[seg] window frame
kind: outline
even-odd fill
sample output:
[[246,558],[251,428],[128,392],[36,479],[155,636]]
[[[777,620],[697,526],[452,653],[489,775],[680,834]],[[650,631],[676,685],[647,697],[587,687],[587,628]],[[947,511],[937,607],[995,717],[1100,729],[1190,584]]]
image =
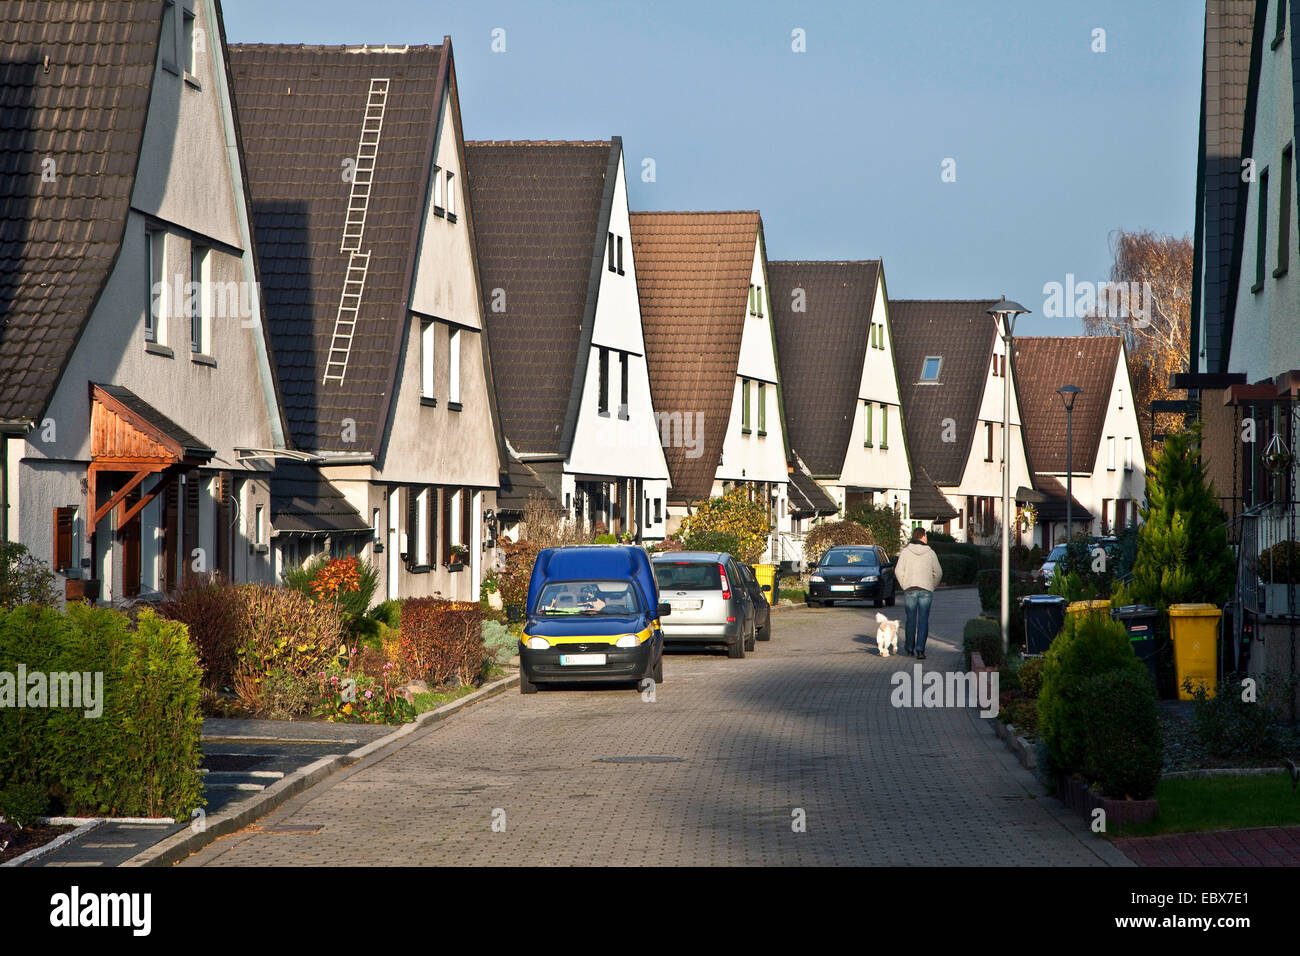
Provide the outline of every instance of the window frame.
[[869,399],[863,399],[862,403],[864,411],[864,432],[865,438],[863,444],[864,447],[869,448],[874,447],[873,420],[873,405]]
[[1275,279],[1286,274],[1289,266],[1293,164],[1293,143],[1289,143],[1282,149],[1281,164],[1281,181],[1279,185],[1279,208],[1277,224],[1278,239],[1277,262],[1272,274]]
[[766,423],[766,383],[760,380],[757,384],[757,393],[756,397],[757,407],[757,434],[761,437],[767,436]]
[[433,319],[421,320],[420,329],[421,387],[421,402],[436,404],[435,360],[436,348],[435,340],[437,324]]
[[630,373],[629,369],[630,363],[630,353],[619,351],[620,375],[620,402],[618,414],[618,418],[625,421],[630,419],[629,407],[630,403]]
[[211,249],[191,242],[190,269],[191,275],[189,292],[197,285],[197,294],[188,297],[190,301],[190,349],[193,354],[208,354],[210,350],[210,317],[209,313],[210,273],[210,261]]
[[749,392],[750,379],[742,377],[741,382],[742,395],[741,398],[741,431],[743,435],[751,434],[751,404]]
[[[919,380],[921,382],[939,382],[942,370],[942,364],[943,360],[942,356],[936,355],[928,355],[923,358],[923,364]],[[925,374],[931,360],[936,363],[934,373],[931,377]]]
[[147,228],[145,249],[147,289],[145,328],[145,341],[165,346],[166,340],[166,328],[168,311],[166,273],[167,232],[163,229]]
[[448,397],[449,407],[456,409],[461,408],[461,364],[460,359],[461,343],[460,339],[462,330],[458,328],[449,328],[448,343]]
[[1255,282],[1251,289],[1252,293],[1257,293],[1263,289],[1267,273],[1268,204],[1269,169],[1266,167],[1259,172],[1257,183],[1256,273]]
[[888,441],[888,411],[889,407],[886,403],[881,403],[881,439],[879,447],[883,450],[888,450],[889,446]]
[[1107,436],[1107,471],[1116,471],[1116,445],[1115,436]]
[[609,418],[609,388],[608,357],[609,349],[598,345],[598,415]]

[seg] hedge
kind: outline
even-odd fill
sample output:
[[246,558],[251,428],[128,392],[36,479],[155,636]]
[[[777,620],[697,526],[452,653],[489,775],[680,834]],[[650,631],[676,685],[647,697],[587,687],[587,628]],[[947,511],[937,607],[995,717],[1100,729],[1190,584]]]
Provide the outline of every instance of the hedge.
[[99,716],[86,716],[87,707],[0,707],[0,789],[11,792],[26,785],[38,784],[54,813],[73,815],[163,816],[188,820],[191,811],[203,804],[200,764],[200,666],[184,625],[163,619],[147,608],[133,625],[121,611],[71,604],[65,612],[31,606],[0,613],[0,672],[16,675],[21,664],[28,674],[57,672],[102,675],[102,692],[98,701],[82,699],[81,704],[98,704]]
[[986,666],[999,667],[1003,664],[1003,652],[1000,623],[983,618],[975,618],[966,623],[963,633],[963,650],[965,657],[965,665],[968,671],[971,667],[971,652],[978,651]]
[[456,676],[462,684],[472,683],[480,674],[487,654],[483,639],[482,614],[477,603],[450,601],[432,598],[418,598],[404,601],[401,613],[401,648],[407,676],[425,680],[431,685],[439,685]]
[[939,554],[938,558],[943,574],[943,583],[950,586],[968,585],[974,583],[976,570],[976,559],[965,554]]
[[1080,688],[1080,701],[1084,735],[1081,769],[1090,783],[1098,784],[1107,797],[1143,799],[1152,796],[1160,779],[1163,751],[1157,703],[1152,683],[1148,675],[1139,670],[1121,668],[1105,671],[1086,680]]

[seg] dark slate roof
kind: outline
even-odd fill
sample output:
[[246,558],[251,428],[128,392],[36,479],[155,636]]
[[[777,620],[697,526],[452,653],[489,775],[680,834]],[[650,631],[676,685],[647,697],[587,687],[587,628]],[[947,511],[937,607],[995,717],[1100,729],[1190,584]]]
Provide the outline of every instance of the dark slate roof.
[[[1049,475],[1035,474],[1033,478],[1035,487],[1045,499],[1035,506],[1040,521],[1064,521],[1067,515],[1066,498],[1067,498],[1065,485],[1056,478]],[[1091,521],[1094,515],[1075,498],[1071,497],[1073,504],[1072,521]]]
[[804,465],[796,460],[795,466],[790,472],[788,490],[788,507],[791,515],[798,518],[820,515],[830,515],[837,514],[839,509],[835,502],[813,478]]
[[[769,261],[768,270],[772,315],[776,333],[784,399],[791,442],[815,476],[839,476],[849,445],[879,277],[880,260],[854,262]],[[804,311],[794,312],[796,289],[802,289]]]
[[[0,164],[0,420],[39,420],[116,261],[126,224],[151,91],[161,22],[162,0],[101,0],[97,2],[13,0],[0,4]],[[41,182],[46,159],[54,161],[55,182]]]
[[909,514],[913,517],[939,521],[950,520],[958,516],[958,512],[949,502],[929,475],[925,468],[919,466],[914,468],[911,485]]
[[127,410],[147,421],[161,433],[181,447],[186,457],[205,457],[210,458],[215,455],[215,450],[180,426],[125,387],[105,384],[96,384],[96,388],[122,404]]
[[497,496],[498,511],[510,513],[522,514],[530,498],[536,496],[554,501],[554,498],[533,468],[510,455],[507,471],[501,475],[500,486]]
[[[431,166],[444,71],[442,47],[376,48],[235,44],[229,48],[234,94],[244,149],[264,304],[270,325],[285,411],[296,446],[313,451],[378,452],[383,438],[408,322],[408,299]],[[343,382],[322,383],[350,257],[340,250],[352,183],[344,180],[342,161],[356,157],[372,78],[388,78],[389,86],[361,251],[370,253],[356,329]],[[356,442],[342,440],[343,419],[355,420]]]
[[[1193,316],[1204,318],[1204,341],[1198,322],[1194,320],[1190,341],[1193,349],[1205,348],[1207,371],[1225,371],[1230,342],[1224,337],[1239,202],[1244,196],[1241,165],[1247,94],[1250,78],[1252,38],[1257,0],[1207,0],[1205,18],[1198,168],[1197,224],[1195,235]],[[1192,369],[1197,368],[1197,355],[1192,356]]]
[[1032,468],[1039,472],[1063,474],[1067,471],[1066,412],[1057,389],[1068,383],[1084,389],[1076,397],[1073,407],[1071,465],[1075,474],[1091,474],[1095,465],[1119,361],[1123,354],[1123,340],[1119,336],[1029,337],[1015,339],[1015,368],[1017,392],[1027,451]]
[[[567,454],[571,444],[586,370],[621,141],[617,136],[606,142],[466,142],[466,156],[481,281],[492,351],[492,363],[503,432],[512,447],[523,454]],[[505,311],[500,311],[499,294],[504,294]]]
[[[986,311],[997,300],[891,300],[889,304],[893,347],[908,448],[913,470],[924,468],[938,486],[954,486],[961,481],[975,431],[980,403],[988,376],[996,335],[995,321]],[[918,384],[925,356],[941,356],[940,384]],[[955,442],[943,442],[944,420],[950,418],[955,422]]]
[[270,475],[272,527],[279,533],[369,533],[373,530],[368,523],[346,499],[344,495],[313,466],[295,461],[279,459]]
[[639,212],[631,214],[631,229],[653,404],[657,413],[700,415],[703,426],[702,447],[691,453],[675,441],[664,448],[674,499],[696,501],[710,496],[732,409],[756,245],[762,228],[759,212]]

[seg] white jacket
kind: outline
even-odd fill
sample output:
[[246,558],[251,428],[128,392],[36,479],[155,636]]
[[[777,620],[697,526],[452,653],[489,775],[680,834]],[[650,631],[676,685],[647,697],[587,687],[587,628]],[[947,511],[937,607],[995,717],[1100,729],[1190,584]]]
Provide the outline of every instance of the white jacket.
[[934,550],[927,545],[918,542],[908,543],[900,554],[895,567],[895,575],[900,587],[905,589],[917,587],[934,592],[942,579],[942,569]]

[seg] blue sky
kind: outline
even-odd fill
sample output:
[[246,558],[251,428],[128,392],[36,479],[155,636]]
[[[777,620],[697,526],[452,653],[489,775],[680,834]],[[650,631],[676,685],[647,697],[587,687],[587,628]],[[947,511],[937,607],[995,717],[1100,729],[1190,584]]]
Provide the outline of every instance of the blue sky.
[[[426,0],[222,0],[230,42],[321,43],[435,43],[452,36],[467,139],[598,139],[623,136],[632,209],[760,209],[770,258],[857,259],[882,257],[891,298],[995,298],[1002,293],[1033,310],[1016,328],[1019,334],[1078,334],[1077,319],[1043,318],[1044,283],[1107,278],[1111,232],[1122,227],[1183,235],[1192,231],[1204,5],[1190,0],[922,0],[833,3],[755,2],[430,2]],[[954,159],[956,182],[941,182],[944,160]],[[655,182],[640,178],[644,158],[655,160]],[[505,52],[492,52],[493,30],[504,30]],[[806,52],[792,51],[795,29],[804,31]],[[1105,52],[1092,52],[1097,29],[1104,30]]]

